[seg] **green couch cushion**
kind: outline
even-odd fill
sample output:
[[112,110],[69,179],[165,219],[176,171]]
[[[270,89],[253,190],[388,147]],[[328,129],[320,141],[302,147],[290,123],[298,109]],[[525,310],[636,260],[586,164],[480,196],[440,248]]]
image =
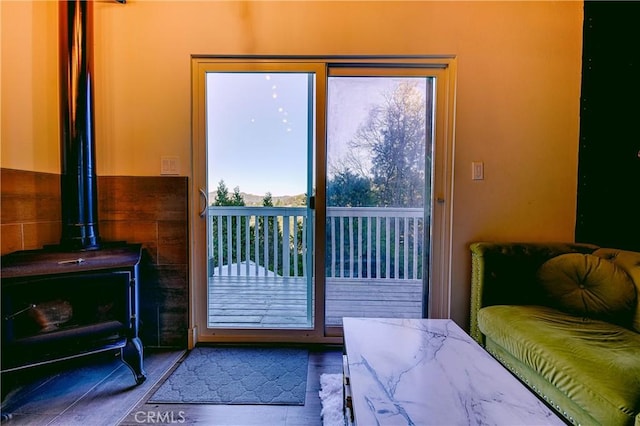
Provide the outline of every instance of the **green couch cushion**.
[[636,291],[633,281],[626,271],[609,260],[590,254],[569,253],[558,256],[548,260],[538,269],[538,278],[547,295],[549,305],[566,312],[576,315],[605,320],[624,325],[629,327],[636,308]]
[[[640,334],[629,329],[602,321],[574,316],[549,307],[536,306],[496,305],[480,309],[478,313],[478,325],[482,333],[515,358],[531,368],[591,416],[603,424],[633,424],[635,416],[640,412]],[[612,423],[613,418],[625,420]]]
[[[634,282],[636,289],[637,302],[636,303],[635,314],[633,320],[633,327],[635,331],[640,332],[640,253],[610,248],[601,248],[593,252],[593,255],[599,256],[612,262],[626,271]],[[637,424],[640,426],[640,422]]]

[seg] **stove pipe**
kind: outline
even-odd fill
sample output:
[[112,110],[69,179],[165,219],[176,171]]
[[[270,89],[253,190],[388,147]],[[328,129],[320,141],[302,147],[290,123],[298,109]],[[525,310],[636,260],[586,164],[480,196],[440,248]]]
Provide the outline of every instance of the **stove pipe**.
[[101,248],[98,227],[97,184],[95,160],[93,89],[93,0],[61,0],[59,4],[60,101],[61,129],[61,190],[62,228],[61,245],[63,249],[74,250],[95,250]]

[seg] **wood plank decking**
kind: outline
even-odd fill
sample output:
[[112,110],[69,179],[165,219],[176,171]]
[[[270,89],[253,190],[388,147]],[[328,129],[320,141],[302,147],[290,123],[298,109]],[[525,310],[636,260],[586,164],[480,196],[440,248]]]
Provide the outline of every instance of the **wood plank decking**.
[[[307,302],[307,284],[304,278],[228,276],[215,276],[209,278],[209,326],[221,328],[309,328],[308,315],[311,304]],[[367,317],[418,318],[422,317],[422,282],[418,280],[391,280],[333,278],[327,279],[326,300],[326,324],[330,326],[342,326],[342,317]]]

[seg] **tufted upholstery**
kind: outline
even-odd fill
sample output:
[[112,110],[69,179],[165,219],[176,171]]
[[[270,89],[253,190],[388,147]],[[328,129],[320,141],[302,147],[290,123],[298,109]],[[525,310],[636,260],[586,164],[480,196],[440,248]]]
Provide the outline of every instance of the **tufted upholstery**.
[[473,338],[482,344],[483,337],[477,326],[477,313],[480,308],[485,306],[505,304],[544,304],[545,295],[542,288],[538,284],[536,276],[537,271],[542,264],[553,257],[566,253],[593,253],[598,247],[594,245],[565,243],[503,243],[479,242],[471,244],[472,262],[472,275],[470,325],[470,333]]
[[632,252],[609,248],[601,248],[593,252],[594,255],[610,260],[627,272],[633,281],[635,285],[637,297],[637,301],[635,313],[633,320],[633,327],[635,331],[640,333],[640,253]]
[[568,253],[553,258],[544,263],[538,270],[538,279],[547,294],[547,304],[559,310],[581,317],[599,319],[631,328],[632,318],[636,312],[637,300],[635,285],[626,270],[612,261],[592,254]]
[[[470,334],[507,368],[550,405],[570,423],[577,425],[601,425],[640,426],[640,253],[605,248],[584,244],[560,243],[506,243],[480,242],[471,244],[472,265],[471,312]],[[626,292],[637,293],[624,299],[632,301],[624,308],[632,310],[624,323],[617,324],[598,318],[571,314],[548,301],[549,289],[544,287],[538,274],[544,263],[568,253],[591,255],[614,263],[616,272],[625,271]],[[570,255],[569,258],[593,258],[589,256]],[[606,285],[606,281],[597,285]]]

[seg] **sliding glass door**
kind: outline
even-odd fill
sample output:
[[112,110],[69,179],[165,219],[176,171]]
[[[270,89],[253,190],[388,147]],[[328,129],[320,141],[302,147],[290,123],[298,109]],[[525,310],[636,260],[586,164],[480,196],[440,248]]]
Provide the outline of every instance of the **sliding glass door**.
[[341,343],[343,317],[382,317],[411,318],[448,316],[448,255],[454,79],[451,68],[454,62],[446,58],[261,58],[195,57],[192,61],[193,160],[190,347],[197,342],[241,341]]
[[207,246],[208,306],[207,327],[212,329],[313,329],[313,289],[311,256],[313,240],[313,213],[311,209],[312,179],[314,88],[315,74],[307,72],[251,71],[247,72],[209,72],[206,77],[207,141]]
[[327,120],[326,243],[325,260],[326,288],[326,326],[342,326],[342,317],[422,318],[426,316],[429,275],[431,188],[433,133],[433,117],[434,79],[408,70],[385,70],[372,77],[373,69],[338,69],[328,79]]

